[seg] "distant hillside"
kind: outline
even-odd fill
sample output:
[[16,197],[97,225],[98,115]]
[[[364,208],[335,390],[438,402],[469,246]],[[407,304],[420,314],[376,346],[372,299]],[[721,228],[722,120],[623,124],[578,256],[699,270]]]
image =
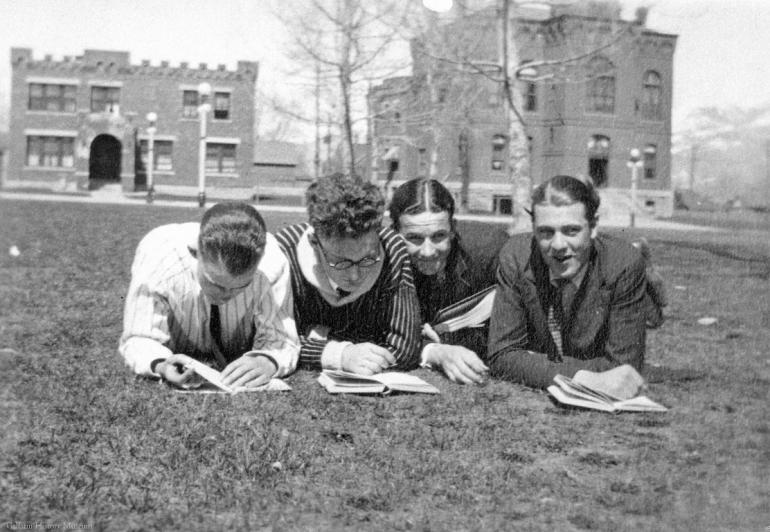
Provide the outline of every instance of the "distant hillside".
[[718,203],[739,197],[746,206],[770,206],[770,176],[768,172],[768,152],[770,148],[770,104],[761,107],[749,108],[704,108],[691,113],[674,134],[672,140],[672,182],[675,188],[689,188],[691,169],[694,176],[694,190]]

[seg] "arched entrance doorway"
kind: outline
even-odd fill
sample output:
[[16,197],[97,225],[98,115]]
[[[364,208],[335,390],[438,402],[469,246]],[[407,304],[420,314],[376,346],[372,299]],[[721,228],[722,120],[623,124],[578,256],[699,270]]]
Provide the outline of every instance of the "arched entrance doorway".
[[89,182],[90,188],[109,182],[120,182],[121,168],[121,154],[122,150],[120,141],[113,136],[106,134],[102,134],[95,137],[91,145],[89,163]]
[[593,135],[588,143],[588,158],[589,174],[596,187],[603,187],[607,186],[609,179],[609,174],[610,138],[603,135]]

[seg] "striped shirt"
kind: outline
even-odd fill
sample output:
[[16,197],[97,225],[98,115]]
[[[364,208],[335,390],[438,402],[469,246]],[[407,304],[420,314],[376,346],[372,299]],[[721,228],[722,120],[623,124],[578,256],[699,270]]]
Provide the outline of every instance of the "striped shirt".
[[[132,277],[125,303],[123,332],[118,349],[129,366],[139,375],[153,375],[150,365],[153,360],[166,358],[172,354],[181,353],[215,365],[215,341],[210,333],[209,324],[211,303],[203,292],[198,281],[196,251],[199,223],[163,225],[149,232],[139,243],[131,270]],[[288,264],[272,235],[268,234],[264,255],[260,262],[253,282],[236,296],[219,306],[221,329],[221,342],[224,349],[236,357],[252,351],[263,352],[273,357],[278,365],[277,376],[285,376],[296,367],[299,345],[292,310],[293,305]]]
[[[388,228],[380,230],[379,235],[384,254],[380,272],[367,292],[333,305],[322,293],[319,282],[308,278],[300,264],[318,260],[307,243],[307,234],[312,230],[307,222],[283,228],[276,236],[281,248],[289,259],[292,289],[295,296],[294,312],[301,343],[299,366],[312,369],[337,366],[326,363],[330,358],[326,355],[322,365],[322,355],[328,354],[334,344],[370,342],[388,348],[394,356],[399,369],[408,370],[419,365],[421,344],[419,308],[408,254],[402,237]],[[319,329],[329,330],[324,338],[310,332]]]

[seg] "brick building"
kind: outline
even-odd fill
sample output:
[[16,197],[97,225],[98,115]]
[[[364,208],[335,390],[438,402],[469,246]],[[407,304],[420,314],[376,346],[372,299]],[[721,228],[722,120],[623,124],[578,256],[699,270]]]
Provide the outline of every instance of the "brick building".
[[[442,180],[472,210],[509,213],[512,206],[508,162],[509,148],[518,145],[529,151],[531,179],[536,184],[557,174],[590,175],[601,189],[604,205],[630,207],[631,171],[627,165],[631,148],[638,148],[643,155],[643,167],[639,170],[637,206],[660,216],[671,216],[673,201],[670,182],[672,68],[676,37],[646,28],[646,12],[640,10],[635,21],[621,20],[619,3],[588,2],[561,6],[538,12],[520,10],[512,13],[510,27],[515,39],[520,64],[532,63],[538,67],[517,83],[527,139],[510,139],[501,83],[491,78],[499,77],[501,17],[495,8],[487,8],[441,23],[433,36],[412,42],[412,75],[389,79],[369,91],[369,104],[374,116],[371,126],[377,178],[394,186],[411,177],[433,175]],[[436,58],[463,58],[453,62]]]
[[120,183],[124,191],[143,190],[146,186],[148,112],[157,112],[153,177],[156,187],[197,187],[200,126],[198,108],[201,101],[199,86],[203,81],[211,85],[210,110],[207,114],[207,138],[205,162],[207,188],[254,188],[254,109],[258,62],[238,61],[236,71],[227,70],[224,64],[210,70],[204,62],[192,69],[186,62],[174,67],[165,61],[154,67],[148,60],[132,66],[128,52],[86,50],[83,56],[56,61],[49,56],[37,61],[28,48],[13,48],[11,52],[12,78],[8,159],[6,186],[46,187],[59,190],[96,188],[105,183]]

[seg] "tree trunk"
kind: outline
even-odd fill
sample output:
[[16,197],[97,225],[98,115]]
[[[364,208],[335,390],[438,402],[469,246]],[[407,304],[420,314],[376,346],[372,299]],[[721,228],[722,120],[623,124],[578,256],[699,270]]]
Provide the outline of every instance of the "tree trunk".
[[519,225],[528,222],[524,209],[528,207],[532,186],[529,157],[529,144],[523,121],[519,110],[522,109],[523,98],[516,84],[516,73],[519,66],[519,61],[517,47],[510,28],[510,0],[502,0],[501,33],[502,63],[504,78],[504,86],[506,114],[508,121],[508,171],[511,177],[514,225]]
[[468,211],[468,199],[470,179],[470,146],[469,133],[467,129],[462,129],[459,136],[458,147],[458,161],[461,174],[460,177],[461,182],[460,195],[460,201],[459,210],[464,213]]
[[351,99],[351,51],[355,37],[353,33],[352,22],[355,7],[352,0],[345,0],[343,8],[344,12],[342,16],[344,21],[343,30],[340,63],[339,67],[340,95],[342,111],[343,133],[342,168],[349,164],[348,171],[351,176],[356,175],[353,140],[350,97]]

